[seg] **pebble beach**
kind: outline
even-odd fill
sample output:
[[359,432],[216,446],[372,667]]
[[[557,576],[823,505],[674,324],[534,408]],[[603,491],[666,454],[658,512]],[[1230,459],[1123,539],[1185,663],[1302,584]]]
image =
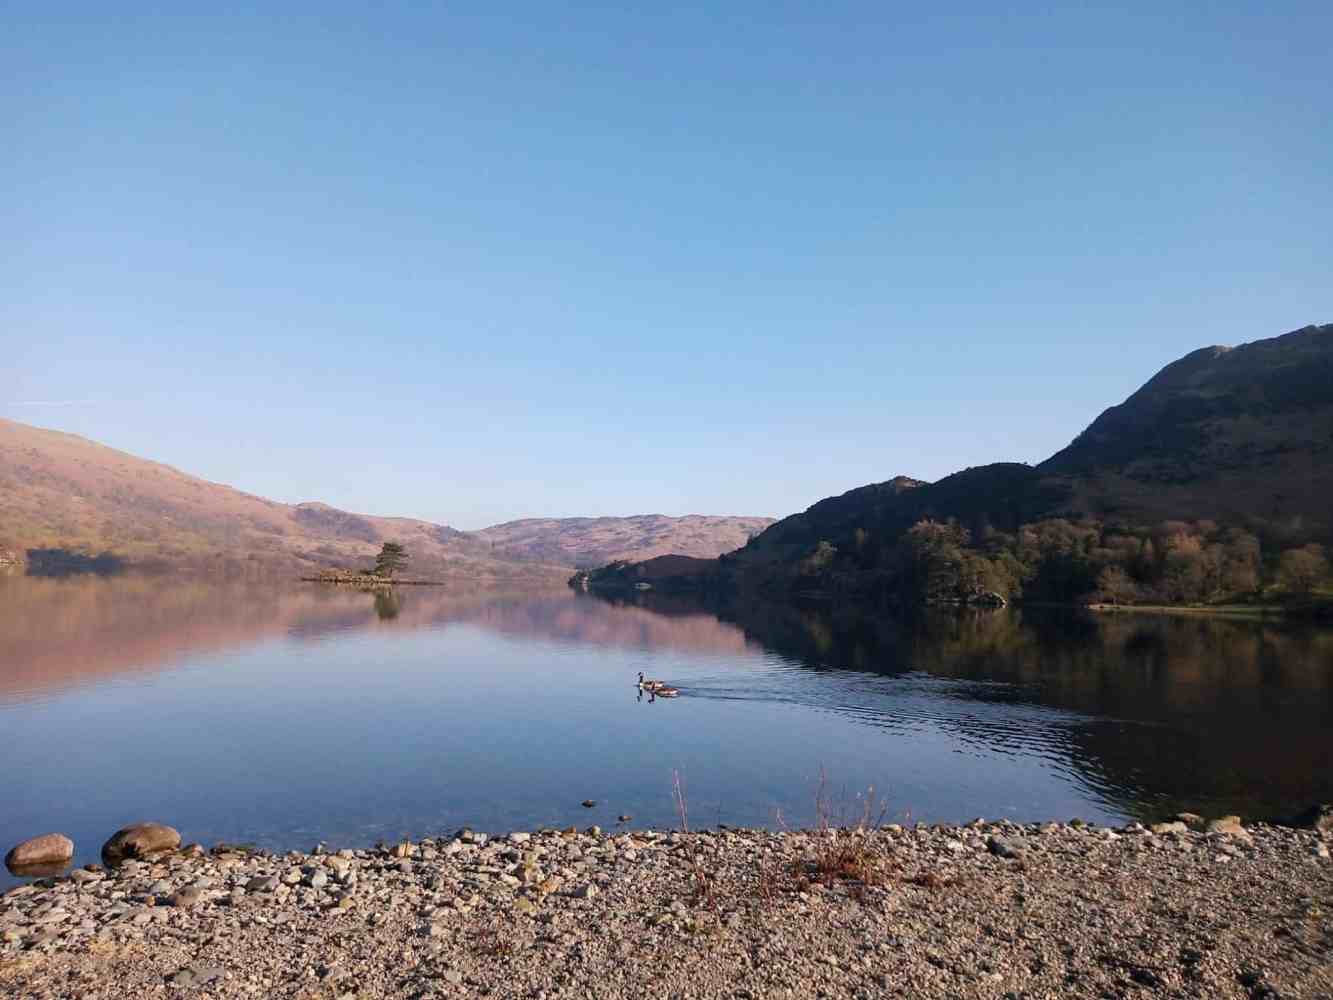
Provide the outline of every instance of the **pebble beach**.
[[1197,828],[1183,821],[1111,828],[1059,823],[1020,825],[1005,823],[792,832],[723,829],[696,832],[547,830],[491,836],[465,829],[453,836],[352,850],[274,855],[221,845],[207,851],[194,845],[109,868],[94,866],[10,889],[0,899],[0,996],[29,998],[258,997],[352,1000],[375,998],[758,998],[1333,997],[1333,832],[1224,821]]

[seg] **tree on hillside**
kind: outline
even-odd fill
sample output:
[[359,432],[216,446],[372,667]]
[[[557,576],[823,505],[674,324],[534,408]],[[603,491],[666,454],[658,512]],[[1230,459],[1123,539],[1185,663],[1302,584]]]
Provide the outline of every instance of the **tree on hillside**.
[[390,577],[405,566],[408,560],[405,549],[401,544],[394,542],[384,542],[381,551],[377,557],[374,571],[376,575]]
[[953,522],[937,522],[925,518],[915,524],[900,541],[902,576],[907,589],[918,601],[933,601],[956,596],[958,592],[965,549],[969,543],[970,536],[966,529]]
[[821,540],[813,552],[802,562],[802,569],[806,575],[817,575],[830,567],[837,555],[838,549],[826,540]]
[[1317,544],[1310,544],[1298,549],[1289,550],[1281,555],[1279,569],[1279,576],[1283,584],[1289,589],[1299,593],[1308,594],[1328,574],[1328,563],[1325,557],[1323,547]]
[[1137,595],[1137,588],[1131,577],[1121,566],[1112,565],[1104,568],[1099,575],[1097,581],[1098,592],[1103,600],[1112,604],[1131,603]]

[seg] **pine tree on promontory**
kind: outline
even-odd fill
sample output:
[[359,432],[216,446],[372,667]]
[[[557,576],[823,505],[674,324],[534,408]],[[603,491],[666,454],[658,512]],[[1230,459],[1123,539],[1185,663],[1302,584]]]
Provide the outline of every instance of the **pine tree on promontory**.
[[376,560],[374,571],[376,575],[390,578],[407,564],[408,558],[404,546],[395,542],[384,542]]

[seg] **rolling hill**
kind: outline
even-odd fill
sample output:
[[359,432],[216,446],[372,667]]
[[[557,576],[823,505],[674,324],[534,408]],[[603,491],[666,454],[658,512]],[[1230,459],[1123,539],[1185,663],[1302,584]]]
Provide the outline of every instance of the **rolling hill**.
[[496,582],[562,581],[572,567],[598,561],[610,550],[636,560],[663,553],[663,546],[681,545],[687,553],[715,556],[744,543],[748,534],[770,522],[758,518],[660,517],[534,520],[469,533],[423,520],[355,514],[316,502],[284,504],[192,476],[168,466],[118,451],[75,435],[0,419],[0,553],[52,548],[91,554],[109,552],[129,564],[152,568],[247,575],[289,574],[339,566],[353,568],[368,565],[384,540],[403,542],[411,556],[411,576]]

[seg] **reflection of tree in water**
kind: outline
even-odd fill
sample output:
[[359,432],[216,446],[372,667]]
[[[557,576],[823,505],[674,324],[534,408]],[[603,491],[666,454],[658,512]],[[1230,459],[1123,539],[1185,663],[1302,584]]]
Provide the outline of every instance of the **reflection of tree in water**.
[[915,672],[962,682],[940,691],[939,697],[992,704],[1050,708],[1072,715],[1037,722],[1051,733],[1032,732],[1030,721],[1001,727],[978,721],[971,713],[944,713],[938,723],[994,749],[1025,753],[1024,725],[1033,739],[1050,737],[1071,769],[1115,810],[1151,820],[1181,809],[1217,814],[1236,812],[1249,817],[1281,817],[1312,801],[1333,801],[1333,630],[1286,622],[1139,614],[1098,615],[1072,610],[1027,608],[1004,612],[928,610],[906,617],[878,608],[846,604],[803,606],[745,601],[726,606],[718,615],[741,626],[750,638],[807,670],[897,676]]
[[374,592],[374,609],[380,621],[392,621],[400,615],[401,607],[399,595],[393,590],[381,589]]

